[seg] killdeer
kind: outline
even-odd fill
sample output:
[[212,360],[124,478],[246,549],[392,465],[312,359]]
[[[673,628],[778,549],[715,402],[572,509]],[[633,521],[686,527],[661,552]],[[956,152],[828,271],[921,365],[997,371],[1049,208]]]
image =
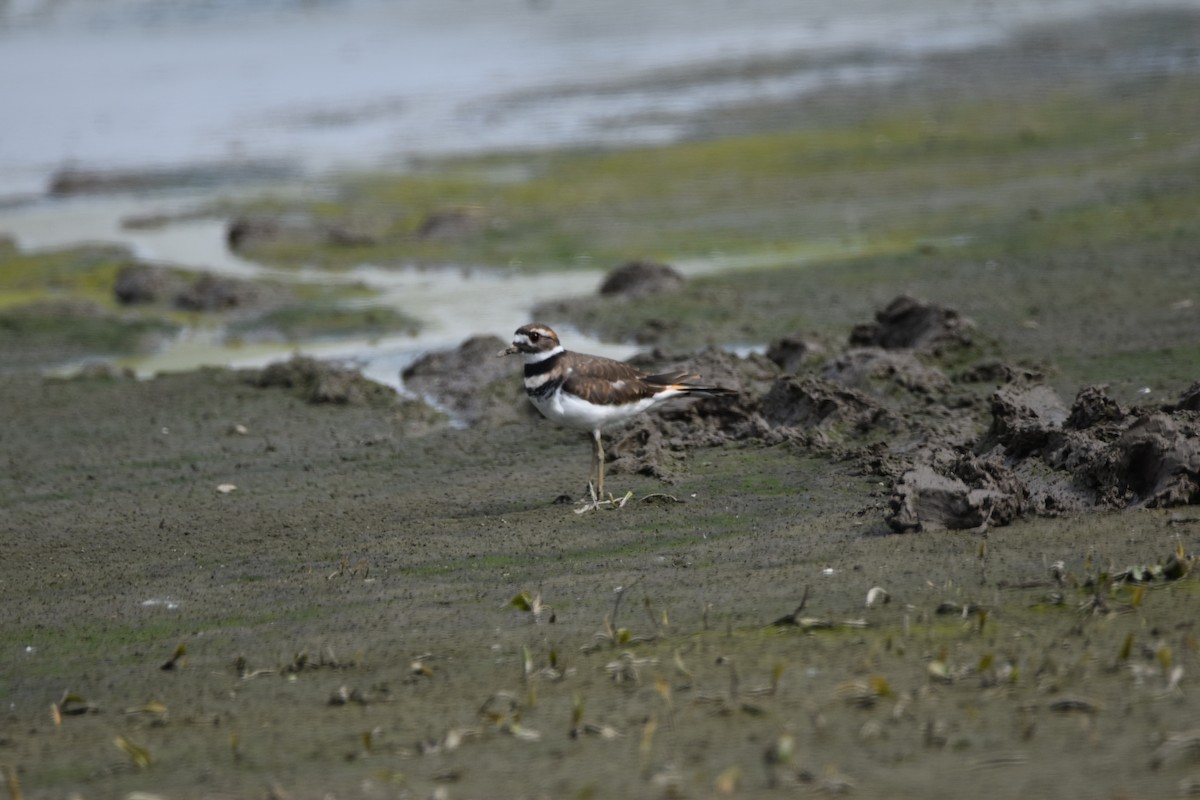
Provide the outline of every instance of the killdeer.
[[684,372],[667,373],[650,375],[629,364],[598,356],[575,353],[564,349],[556,333],[545,324],[533,323],[517,329],[511,346],[499,352],[498,357],[520,353],[524,361],[524,380],[527,397],[542,415],[561,425],[590,432],[593,443],[593,462],[589,478],[593,507],[603,501],[605,456],[601,438],[602,431],[609,426],[623,422],[673,397],[695,395],[719,397],[735,395],[734,390],[698,382],[700,376]]

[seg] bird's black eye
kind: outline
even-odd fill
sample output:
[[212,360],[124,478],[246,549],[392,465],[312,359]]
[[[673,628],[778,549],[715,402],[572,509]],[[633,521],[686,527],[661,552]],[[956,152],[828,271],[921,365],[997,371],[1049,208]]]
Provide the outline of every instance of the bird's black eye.
[[537,332],[530,332],[529,337],[530,341],[535,343],[541,338],[541,334]]

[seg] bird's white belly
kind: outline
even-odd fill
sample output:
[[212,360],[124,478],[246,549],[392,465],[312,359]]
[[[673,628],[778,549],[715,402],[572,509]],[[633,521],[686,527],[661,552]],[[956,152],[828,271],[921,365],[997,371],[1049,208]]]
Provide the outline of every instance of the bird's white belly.
[[599,405],[586,402],[572,395],[557,391],[546,397],[530,397],[533,404],[547,418],[559,424],[588,431],[605,428],[610,425],[622,422],[643,412],[675,393],[670,391],[657,396],[641,399],[634,403],[615,405]]

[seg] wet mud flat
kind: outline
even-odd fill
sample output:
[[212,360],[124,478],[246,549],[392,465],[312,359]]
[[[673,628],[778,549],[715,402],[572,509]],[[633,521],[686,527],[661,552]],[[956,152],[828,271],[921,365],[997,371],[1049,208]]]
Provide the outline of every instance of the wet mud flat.
[[[1196,665],[1196,580],[1191,570],[1200,524],[1193,506],[1079,509],[1051,515],[1035,506],[967,529],[893,533],[897,491],[920,482],[869,440],[904,415],[882,405],[907,373],[893,370],[876,390],[839,387],[835,374],[709,352],[685,357],[744,393],[734,406],[700,403],[669,410],[614,437],[611,485],[634,492],[624,509],[577,514],[557,497],[581,493],[587,442],[527,414],[517,375],[492,381],[492,409],[467,430],[352,373],[302,360],[258,371],[205,370],[140,382],[112,373],[66,381],[12,375],[3,381],[5,474],[3,675],[4,726],[0,762],[19,795],[377,797],[763,796],[838,793],[919,797],[1040,791],[1093,796],[1190,793],[1200,780],[1200,737],[1185,694]],[[809,413],[830,403],[846,416],[878,403],[880,410],[836,424]],[[485,347],[476,343],[439,369],[465,369]],[[972,405],[982,418],[1009,419],[1002,403]]]

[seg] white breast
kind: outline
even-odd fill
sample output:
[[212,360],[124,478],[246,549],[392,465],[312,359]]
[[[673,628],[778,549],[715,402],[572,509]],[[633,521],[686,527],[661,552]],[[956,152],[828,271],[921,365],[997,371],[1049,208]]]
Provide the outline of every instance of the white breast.
[[617,405],[592,404],[560,390],[546,397],[530,397],[533,404],[548,419],[565,426],[590,431],[600,429],[623,422],[645,411],[663,401],[680,393],[674,390],[666,391],[652,397],[642,399],[632,403]]

